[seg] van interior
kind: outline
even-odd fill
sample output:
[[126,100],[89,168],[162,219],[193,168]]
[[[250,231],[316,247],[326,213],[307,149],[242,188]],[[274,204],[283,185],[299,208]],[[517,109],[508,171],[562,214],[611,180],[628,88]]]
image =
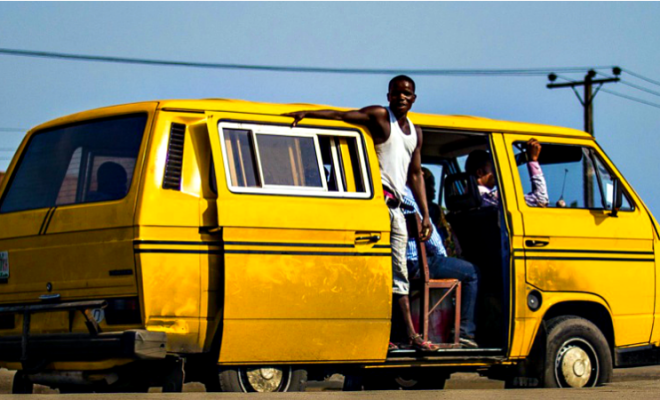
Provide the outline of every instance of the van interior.
[[[426,174],[430,171],[432,178],[424,176],[427,183],[427,200],[431,219],[443,239],[448,256],[461,258],[475,265],[479,273],[479,285],[475,319],[476,325],[476,341],[479,345],[479,349],[470,349],[471,353],[479,353],[493,355],[501,355],[505,353],[508,345],[510,309],[510,274],[509,239],[502,207],[482,207],[476,180],[465,173],[465,163],[470,153],[476,150],[487,150],[490,154],[489,137],[486,133],[459,132],[425,128],[422,155],[422,162]],[[467,349],[441,349],[439,353],[454,354]]]

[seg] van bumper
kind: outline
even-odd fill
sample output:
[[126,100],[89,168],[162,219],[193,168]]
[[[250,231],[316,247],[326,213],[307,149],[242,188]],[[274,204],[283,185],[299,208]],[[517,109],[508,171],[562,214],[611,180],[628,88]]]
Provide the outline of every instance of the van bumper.
[[[24,305],[0,307],[0,314],[23,314],[23,335],[0,337],[0,361],[7,362],[20,361],[24,370],[37,371],[49,363],[61,361],[98,361],[110,359],[163,359],[166,355],[166,343],[167,337],[165,332],[154,332],[140,329],[103,333],[93,317],[91,310],[98,308],[105,308],[108,304],[103,300],[93,300],[61,303]],[[89,334],[65,333],[31,335],[30,330],[31,315],[37,313],[50,313],[59,311],[82,312]]]
[[152,360],[157,359],[164,359],[166,355],[166,332],[152,332],[145,330],[129,330],[121,332],[100,333],[96,335],[82,334],[50,334],[30,336],[27,342],[27,357],[23,357],[23,336],[0,337],[0,359],[6,362],[30,360],[32,365],[36,360],[49,362],[62,361],[97,361],[109,359],[123,358]]

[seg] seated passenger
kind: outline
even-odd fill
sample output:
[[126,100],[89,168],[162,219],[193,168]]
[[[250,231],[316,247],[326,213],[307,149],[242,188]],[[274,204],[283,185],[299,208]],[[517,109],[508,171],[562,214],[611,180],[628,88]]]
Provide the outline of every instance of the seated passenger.
[[[457,279],[462,282],[461,298],[460,344],[467,348],[477,348],[478,344],[474,341],[476,328],[475,321],[475,310],[478,286],[478,273],[476,267],[467,261],[456,258],[448,257],[436,227],[432,224],[432,231],[430,239],[425,242],[430,279]],[[420,273],[420,267],[415,240],[409,238],[406,255],[409,276],[414,277]],[[416,213],[421,216],[419,209],[409,188],[406,189],[402,202],[402,209],[405,215]]]
[[[490,154],[484,150],[474,150],[468,157],[465,167],[467,173],[475,177],[477,181],[483,207],[498,206],[500,200],[496,185],[495,173]],[[549,201],[547,190],[546,182],[539,164],[538,160],[541,149],[541,145],[537,140],[532,138],[526,143],[528,161],[527,164],[532,186],[532,192],[524,195],[525,199],[527,205],[533,207],[546,207]]]
[[440,214],[441,214],[439,205],[435,203],[434,199],[435,197],[435,178],[431,171],[427,167],[422,167],[422,171],[425,185],[427,206],[429,211],[429,216],[432,223],[438,228],[440,221]]
[[87,201],[92,202],[115,200],[123,198],[127,192],[127,182],[128,180],[126,171],[120,164],[113,162],[104,162],[99,168],[97,172],[97,191],[88,193]]

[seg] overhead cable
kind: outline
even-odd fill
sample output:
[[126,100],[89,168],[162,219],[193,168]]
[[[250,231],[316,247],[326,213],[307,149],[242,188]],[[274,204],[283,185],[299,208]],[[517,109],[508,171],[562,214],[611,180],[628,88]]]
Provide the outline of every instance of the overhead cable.
[[622,71],[627,73],[628,74],[637,78],[648,82],[656,85],[660,86],[660,81],[657,81],[646,77],[640,74],[638,74],[627,69],[623,68],[621,68]]
[[630,96],[626,95],[606,89],[601,89],[603,92],[616,96],[633,101],[651,106],[653,107],[660,108],[660,104],[649,102],[645,100]]
[[563,72],[580,72],[586,69],[599,69],[612,68],[611,66],[589,67],[563,67],[541,68],[503,69],[398,69],[394,68],[384,69],[360,68],[340,68],[262,65],[225,63],[194,62],[148,59],[106,56],[24,50],[0,48],[0,54],[18,56],[62,59],[66,60],[87,61],[134,64],[165,66],[171,66],[218,69],[231,69],[284,72],[323,73],[348,74],[385,74],[390,75],[403,73],[413,75],[486,76],[527,76],[544,75],[552,71]]

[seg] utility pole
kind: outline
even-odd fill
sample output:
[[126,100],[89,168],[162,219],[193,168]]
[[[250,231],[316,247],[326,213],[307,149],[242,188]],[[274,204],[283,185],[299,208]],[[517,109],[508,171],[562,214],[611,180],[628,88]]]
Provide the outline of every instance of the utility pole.
[[[585,76],[584,81],[574,81],[563,83],[553,83],[557,79],[557,75],[552,73],[547,76],[551,83],[547,84],[547,88],[552,89],[569,87],[573,89],[584,109],[584,130],[591,135],[595,136],[593,120],[593,102],[596,95],[604,83],[618,82],[622,70],[618,67],[614,67],[612,72],[615,76],[614,78],[600,79],[594,79],[597,73],[593,70],[589,70]],[[594,181],[595,171],[589,156],[586,154],[583,155],[583,176],[584,180],[583,184],[584,206],[590,208],[594,206]],[[579,86],[584,86],[584,99],[581,97],[576,88]],[[594,83],[598,85],[597,89],[593,93],[593,87]]]
[[[593,136],[595,136],[593,121],[593,100],[603,84],[620,81],[621,68],[615,67],[611,70],[615,76],[614,78],[600,79],[594,79],[597,73],[593,70],[588,71],[583,81],[574,81],[563,83],[553,83],[557,79],[557,75],[552,73],[547,76],[551,83],[547,84],[547,88],[551,89],[571,87],[572,88],[584,108],[584,130]],[[584,100],[575,88],[580,86],[584,86]],[[598,86],[595,92],[593,92],[593,85],[597,84]]]

